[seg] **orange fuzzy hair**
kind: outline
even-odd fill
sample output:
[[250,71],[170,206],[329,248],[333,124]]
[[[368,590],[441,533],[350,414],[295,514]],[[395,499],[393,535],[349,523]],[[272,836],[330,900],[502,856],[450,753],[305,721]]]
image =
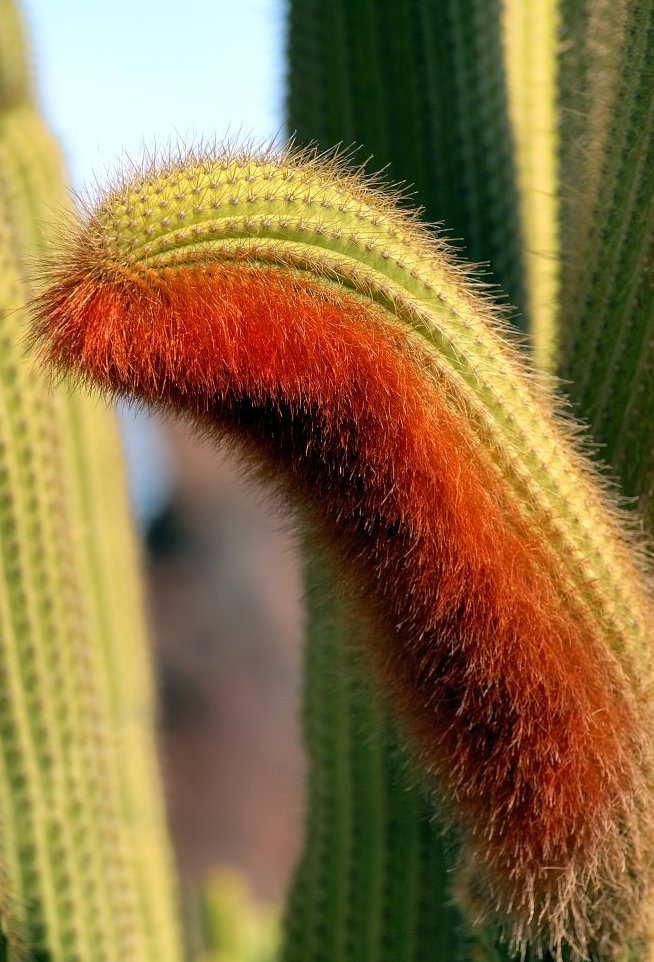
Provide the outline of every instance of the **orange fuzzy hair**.
[[202,426],[215,425],[276,470],[293,496],[309,506],[371,623],[370,649],[397,707],[408,718],[426,768],[438,775],[450,800],[450,809],[463,826],[488,916],[507,919],[515,945],[531,939],[537,950],[559,952],[562,942],[603,951],[635,923],[644,875],[643,758],[650,755],[640,696],[590,620],[563,607],[550,548],[528,524],[470,440],[464,402],[454,404],[433,369],[426,342],[378,306],[296,272],[234,262],[126,272],[83,250],[59,274],[38,303],[38,337],[49,361],[113,392],[189,412]]

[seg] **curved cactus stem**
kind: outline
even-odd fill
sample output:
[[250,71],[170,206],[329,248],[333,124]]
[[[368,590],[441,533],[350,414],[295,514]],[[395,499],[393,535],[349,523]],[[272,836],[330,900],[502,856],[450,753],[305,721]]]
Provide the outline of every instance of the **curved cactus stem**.
[[[422,341],[449,392],[452,412],[462,403],[478,434],[474,450],[506,488],[507,493],[524,514],[537,519],[561,550],[561,577],[568,586],[577,586],[593,611],[601,611],[618,639],[645,631],[637,619],[640,588],[632,576],[616,578],[624,557],[614,522],[582,460],[560,443],[565,424],[554,425],[554,399],[538,388],[501,332],[501,318],[483,298],[473,296],[474,279],[446,255],[443,242],[422,232],[416,221],[395,212],[383,195],[367,193],[355,178],[345,176],[338,165],[302,153],[279,159],[242,156],[186,160],[147,174],[113,195],[81,235],[88,246],[88,267],[81,247],[71,251],[71,268],[60,272],[70,287],[73,267],[90,277],[119,263],[127,275],[187,268],[206,261],[267,264],[291,271],[308,271],[328,287],[333,282],[360,294],[378,310],[389,311]],[[61,352],[64,361],[66,327],[62,326]],[[66,291],[52,287],[66,305]],[[61,310],[44,299],[44,309]]]
[[[465,835],[466,905],[469,916],[503,917],[513,942],[558,951],[565,941],[577,959],[591,946],[608,952],[616,939],[642,928],[641,911],[649,893],[647,799],[651,790],[651,728],[645,695],[650,673],[650,606],[633,539],[553,411],[553,400],[540,390],[505,339],[490,304],[476,293],[470,276],[413,220],[332,161],[290,154],[190,156],[147,171],[113,191],[73,234],[37,304],[37,332],[49,361],[113,391],[172,405],[241,439],[252,454],[276,463],[292,492],[312,506],[323,536],[339,560],[367,621],[370,650],[398,706],[410,721],[427,771],[438,774]],[[339,807],[345,845],[355,814]],[[347,751],[336,760],[347,779]]]
[[254,902],[241,876],[225,872],[210,877],[203,887],[203,896],[200,908],[200,940],[204,948],[197,962],[274,962],[278,957],[279,927],[276,913],[268,906],[264,907]]

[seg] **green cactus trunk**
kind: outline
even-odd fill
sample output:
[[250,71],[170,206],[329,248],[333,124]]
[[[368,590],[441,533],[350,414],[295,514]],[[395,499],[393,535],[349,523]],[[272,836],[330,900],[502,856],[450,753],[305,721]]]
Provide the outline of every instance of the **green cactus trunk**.
[[[413,0],[410,4],[299,0],[290,6],[288,53],[289,59],[288,127],[300,143],[316,142],[322,150],[336,143],[361,145],[361,156],[374,155],[368,166],[374,171],[388,165],[388,177],[411,184],[428,220],[443,222],[454,237],[461,238],[465,257],[490,263],[491,277],[520,311],[523,326],[528,304],[523,280],[522,239],[502,47],[501,3],[484,0],[465,5],[453,0],[438,4]],[[456,859],[456,844],[435,815],[435,800],[413,769],[406,745],[378,694],[366,679],[354,647],[361,632],[348,606],[322,577],[319,598],[310,605],[306,644],[305,731],[311,764],[309,816],[304,854],[288,904],[283,962],[311,962],[336,958],[341,962],[399,962],[437,959],[505,959],[506,953],[484,934],[473,937],[452,899],[451,878]],[[358,746],[356,775],[352,754],[342,766],[343,746]],[[357,835],[351,820],[356,811],[362,825],[377,827]],[[329,686],[325,678],[325,663],[341,667]],[[341,860],[328,867],[326,860],[341,850]],[[309,577],[310,600],[317,590]]]
[[[466,256],[490,263],[494,278],[528,319],[537,361],[552,370],[557,360],[579,414],[589,419],[602,456],[623,479],[625,492],[651,505],[654,438],[646,408],[653,398],[651,321],[654,315],[650,272],[654,218],[653,192],[654,15],[648,3],[591,4],[578,0],[533,5],[526,0],[501,3],[371,4],[293,0],[290,7],[288,126],[300,142],[356,144],[373,170],[390,163],[390,177],[412,183],[429,220],[442,220],[464,241]],[[312,765],[311,809],[304,860],[297,875],[287,923],[284,959],[369,959],[441,958],[490,962],[511,957],[490,932],[468,931],[465,922],[441,915],[448,900],[453,845],[443,843],[431,816],[433,805],[417,782],[405,781],[408,768],[390,724],[369,685],[359,686],[360,671],[350,647],[359,629],[333,589],[323,586],[325,602],[313,605],[307,640],[307,743]],[[339,745],[354,740],[350,720],[373,715],[378,723],[366,729],[366,764],[377,758],[376,771],[394,771],[394,789],[377,787],[383,809],[403,808],[402,835],[415,840],[389,852],[383,830],[349,845],[337,890],[348,907],[338,910],[329,892],[325,862],[344,832],[338,806],[352,812],[365,807],[368,788],[349,773],[333,774]],[[412,955],[391,934],[383,944],[369,938],[365,957],[353,934],[360,931],[362,912],[352,912],[346,894],[366,905],[366,892],[346,879],[367,878],[365,864],[379,866],[368,899],[407,872],[414,881],[404,889],[406,919],[430,915],[451,930],[447,937],[414,925],[409,939]],[[319,653],[328,643],[343,665],[339,700],[325,691]],[[320,939],[300,941],[306,931],[329,932],[333,950],[322,956]],[[427,893],[416,866],[425,859],[437,867]],[[323,878],[323,891],[306,900],[308,865],[317,888]],[[621,959],[643,959],[644,946],[625,946]],[[316,787],[329,784],[329,799]],[[535,13],[548,29],[536,29]],[[529,252],[523,261],[522,236]]]
[[95,401],[46,384],[25,355],[26,300],[34,293],[33,262],[57,228],[50,222],[68,206],[58,151],[33,105],[18,13],[4,0],[0,6],[0,265],[0,631],[3,639],[0,655],[0,832],[4,871],[1,911],[6,958],[74,962],[109,960],[172,962],[180,958],[170,871],[171,866],[152,731],[153,703],[150,668],[139,587],[139,568],[126,501],[119,440],[112,416]]
[[585,170],[587,186],[570,199],[568,219],[579,226],[568,242],[572,249],[561,298],[561,325],[567,349],[561,359],[561,373],[570,382],[568,392],[576,410],[589,422],[594,442],[602,446],[599,453],[621,480],[624,494],[639,499],[652,530],[652,492],[654,488],[654,431],[650,410],[654,393],[654,287],[651,274],[654,251],[654,13],[651,3],[633,2],[615,12],[617,41],[608,46],[598,40],[587,55],[589,72],[606,74],[608,106],[600,116],[598,131],[590,130]]
[[309,786],[307,834],[304,853],[287,909],[284,961],[303,962],[314,959],[376,961],[397,959],[420,962],[428,946],[434,958],[453,959],[463,936],[459,912],[446,900],[434,903],[428,894],[438,890],[449,863],[448,843],[443,835],[443,827],[434,818],[433,800],[424,789],[378,691],[370,683],[359,646],[362,630],[346,598],[339,594],[322,557],[309,565],[307,579],[309,633],[305,663],[305,733],[312,763]]

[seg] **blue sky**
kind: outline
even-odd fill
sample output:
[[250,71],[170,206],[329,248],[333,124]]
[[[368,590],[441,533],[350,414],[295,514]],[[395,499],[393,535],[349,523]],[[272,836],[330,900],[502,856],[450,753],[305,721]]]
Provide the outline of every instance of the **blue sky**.
[[284,10],[281,0],[23,0],[33,43],[42,105],[65,150],[72,180],[76,187],[113,168],[124,150],[132,157],[139,155],[143,146],[193,141],[252,136],[263,141],[281,130],[283,106],[283,52]]
[[[64,150],[73,187],[84,189],[103,182],[124,155],[137,159],[145,148],[229,139],[265,141],[281,132],[283,117],[284,45],[284,0],[23,0],[30,35],[42,107]],[[170,485],[171,472],[161,434],[146,418],[125,412],[122,417],[132,495],[137,516],[145,520],[161,507]]]

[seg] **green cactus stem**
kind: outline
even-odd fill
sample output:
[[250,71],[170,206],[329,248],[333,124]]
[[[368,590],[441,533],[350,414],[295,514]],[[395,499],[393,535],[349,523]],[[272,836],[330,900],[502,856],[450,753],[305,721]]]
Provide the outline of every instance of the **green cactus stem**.
[[463,944],[464,920],[451,899],[433,898],[455,858],[434,815],[434,800],[405,748],[403,738],[361,658],[360,643],[366,629],[336,586],[339,580],[313,544],[314,559],[307,569],[308,618],[311,629],[305,660],[305,736],[312,760],[305,848],[287,908],[283,962],[304,962],[311,959],[357,959],[364,962],[398,959],[414,962],[424,959],[427,951],[439,958],[458,958]]
[[600,454],[620,477],[626,495],[639,498],[652,526],[652,492],[654,488],[654,439],[650,414],[654,392],[652,326],[654,302],[651,268],[654,247],[654,12],[649,3],[633,2],[628,7],[617,44],[600,58],[613,64],[614,90],[605,134],[589,150],[588,164],[594,185],[589,196],[581,193],[569,216],[574,217],[579,207],[584,234],[575,236],[584,258],[572,258],[564,279],[561,326],[567,334],[567,350],[560,363],[563,376],[570,382],[568,390],[575,407],[590,422],[593,438],[600,446]]
[[4,875],[2,909],[6,959],[37,959],[52,962],[96,962],[114,960],[173,962],[179,958],[179,940],[152,730],[153,704],[149,663],[138,584],[139,569],[125,497],[119,443],[113,418],[93,400],[70,395],[37,374],[25,354],[26,302],[35,293],[34,264],[58,230],[54,220],[67,205],[60,155],[33,104],[19,16],[13,5],[2,0],[0,54],[0,478],[0,612],[2,643],[0,654],[0,830]]
[[522,241],[502,47],[501,3],[497,0],[447,1],[412,0],[401,5],[391,1],[353,3],[343,0],[303,0],[291,4],[289,13],[287,126],[301,144],[317,143],[322,150],[337,144],[361,146],[361,158],[373,154],[369,167],[377,171],[389,165],[389,177],[411,185],[428,221],[444,223],[470,260],[491,264],[489,282],[499,284],[510,304],[522,311],[524,326],[527,309],[522,273]]

